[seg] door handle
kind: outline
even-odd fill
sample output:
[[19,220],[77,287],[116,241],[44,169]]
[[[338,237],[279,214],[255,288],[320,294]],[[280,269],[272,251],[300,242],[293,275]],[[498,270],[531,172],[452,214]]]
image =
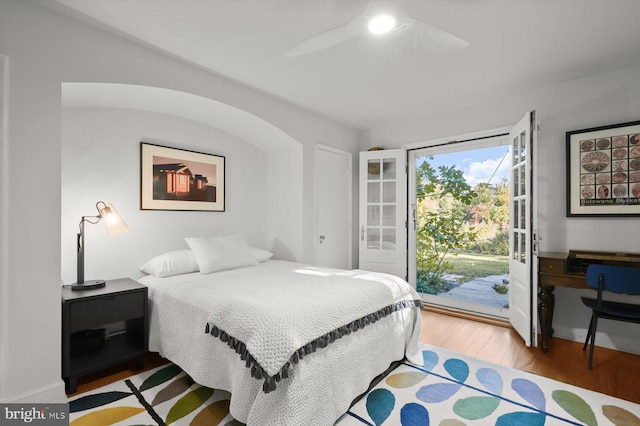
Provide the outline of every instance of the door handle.
[[413,229],[416,230],[417,228],[417,217],[416,204],[412,204],[412,211]]
[[324,235],[320,235],[319,240],[320,240],[320,244],[322,244],[324,242],[325,238],[325,236]]
[[362,225],[361,228],[361,241],[364,241],[365,232],[364,227],[364,225]]

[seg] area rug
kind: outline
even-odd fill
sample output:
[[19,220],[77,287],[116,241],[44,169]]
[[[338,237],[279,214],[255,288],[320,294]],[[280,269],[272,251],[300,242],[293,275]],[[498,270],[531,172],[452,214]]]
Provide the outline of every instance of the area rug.
[[[465,425],[528,426],[557,425],[606,425],[625,426],[640,425],[640,405],[555,381],[468,357],[438,347],[422,344],[424,365],[401,364],[357,403],[336,423],[340,426],[385,425],[415,426],[420,425],[459,426]],[[169,364],[70,399],[70,424],[74,426],[129,425],[203,425],[236,426],[242,425],[229,414],[229,393],[204,387],[197,384],[177,366]]]
[[237,426],[242,425],[229,414],[229,404],[230,394],[225,391],[211,389],[197,384],[182,370],[174,364],[168,364],[133,376],[123,381],[114,383],[69,399],[70,425],[79,426],[134,425],[203,425]]
[[640,425],[640,405],[545,378],[465,356],[437,347],[422,344],[424,365],[419,367],[409,364],[403,364],[394,370],[343,416],[340,426],[385,425],[415,426],[420,425],[459,426],[465,425],[528,426],[557,425],[608,425],[623,426]]

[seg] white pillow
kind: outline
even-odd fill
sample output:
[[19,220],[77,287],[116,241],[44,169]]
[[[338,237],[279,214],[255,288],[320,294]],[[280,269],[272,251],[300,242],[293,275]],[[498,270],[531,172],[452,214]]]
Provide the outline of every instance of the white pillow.
[[273,253],[263,249],[253,247],[249,247],[253,255],[258,262],[264,262],[268,260],[274,255]]
[[185,249],[172,251],[156,256],[148,261],[139,268],[144,273],[158,277],[167,277],[187,273],[196,272],[199,270],[194,253],[190,250]]
[[248,266],[256,266],[258,263],[244,239],[237,235],[231,235],[220,237],[186,237],[185,240],[194,253],[201,273],[206,274],[218,271],[233,269]]

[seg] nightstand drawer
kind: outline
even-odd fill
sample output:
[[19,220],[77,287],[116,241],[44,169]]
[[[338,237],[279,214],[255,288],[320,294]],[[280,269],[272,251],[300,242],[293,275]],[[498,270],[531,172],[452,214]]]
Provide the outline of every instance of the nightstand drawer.
[[539,265],[539,273],[550,273],[561,274],[565,273],[565,264],[564,260],[560,259],[541,258]]
[[146,300],[144,291],[131,292],[118,294],[112,294],[87,300],[78,301],[70,304],[70,332],[88,329],[102,325],[139,318],[145,316],[145,306]]

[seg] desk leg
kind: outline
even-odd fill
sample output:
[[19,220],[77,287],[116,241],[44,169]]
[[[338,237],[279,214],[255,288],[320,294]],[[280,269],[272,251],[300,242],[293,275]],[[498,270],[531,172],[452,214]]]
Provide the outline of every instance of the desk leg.
[[547,352],[549,345],[549,339],[553,334],[552,326],[555,297],[553,293],[554,289],[554,286],[540,285],[539,292],[538,312],[541,328],[541,333],[542,337],[541,342],[541,348],[543,352]]

